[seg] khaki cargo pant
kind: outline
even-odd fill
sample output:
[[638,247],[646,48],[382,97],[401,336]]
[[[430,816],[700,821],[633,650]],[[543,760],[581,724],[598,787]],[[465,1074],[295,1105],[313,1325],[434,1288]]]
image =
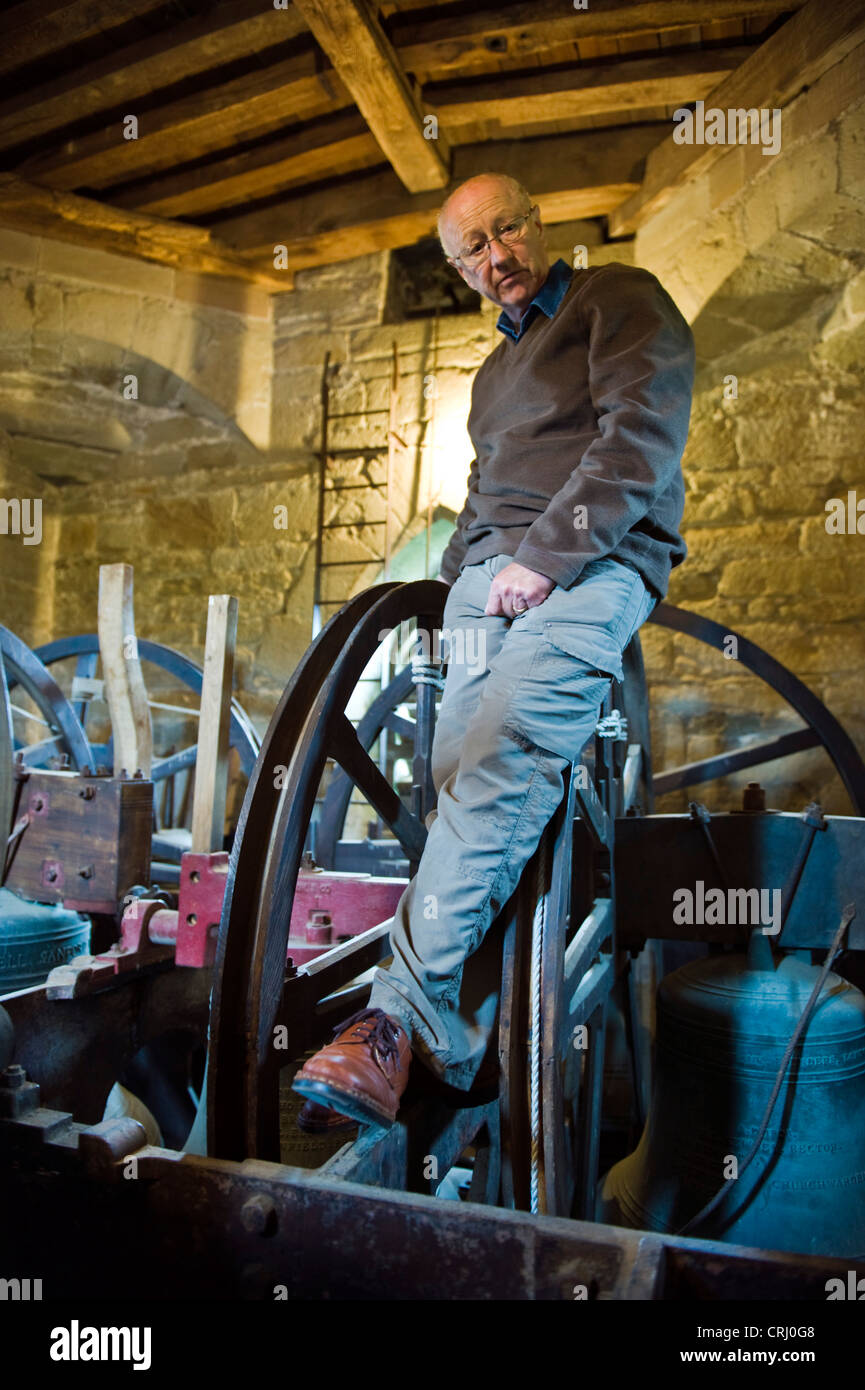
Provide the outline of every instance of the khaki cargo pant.
[[449,664],[433,746],[432,770],[438,809],[428,817],[429,835],[417,873],[400,900],[391,929],[393,964],[376,972],[369,1004],[401,1020],[411,1037],[413,1050],[437,1075],[462,1090],[470,1087],[494,1038],[500,983],[500,940],[487,930],[509,898],[564,794],[563,770],[578,758],[594,727],[612,676],[622,679],[622,652],[656,603],[637,572],[611,559],[590,562],[571,589],[554,588],[544,602],[512,620],[484,615],[492,577],[513,560],[504,554],[464,569],[449,591],[442,626],[451,635]]

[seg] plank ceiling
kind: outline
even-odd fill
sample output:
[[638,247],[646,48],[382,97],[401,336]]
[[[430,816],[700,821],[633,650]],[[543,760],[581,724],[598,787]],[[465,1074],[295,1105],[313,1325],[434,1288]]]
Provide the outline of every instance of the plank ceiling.
[[[581,12],[567,0],[496,4],[390,0],[378,6],[357,0],[28,0],[0,7],[0,224],[47,232],[145,258],[288,288],[291,271],[414,242],[429,233],[448,186],[486,168],[505,169],[525,181],[550,221],[608,216],[639,189],[647,153],[669,135],[672,110],[707,96],[801,7],[797,0],[594,0]],[[285,246],[283,279],[273,270],[275,245]]]

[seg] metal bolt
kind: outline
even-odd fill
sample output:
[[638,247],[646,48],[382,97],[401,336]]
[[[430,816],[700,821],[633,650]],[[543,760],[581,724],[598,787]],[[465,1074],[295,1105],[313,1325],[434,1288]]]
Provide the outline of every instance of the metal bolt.
[[265,1194],[255,1194],[246,1200],[241,1209],[241,1221],[246,1231],[251,1234],[266,1236],[272,1236],[277,1230],[277,1215],[275,1206],[271,1198]]
[[24,1068],[17,1064],[12,1064],[4,1069],[0,1075],[0,1085],[3,1089],[10,1090],[17,1090],[24,1086],[26,1082],[26,1072]]
[[48,883],[52,883],[56,881],[58,876],[56,869],[48,869],[45,876]]
[[755,812],[764,811],[766,807],[766,795],[765,790],[759,782],[749,782],[743,792],[743,810]]
[[83,799],[88,800],[93,799],[96,790],[90,786],[84,786],[79,792],[79,796]]

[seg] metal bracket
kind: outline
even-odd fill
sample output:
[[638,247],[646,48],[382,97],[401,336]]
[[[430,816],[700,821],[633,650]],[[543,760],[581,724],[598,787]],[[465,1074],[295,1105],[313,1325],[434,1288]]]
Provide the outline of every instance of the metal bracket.
[[821,807],[818,802],[811,802],[806,807],[802,816],[804,827],[802,840],[782,895],[781,926],[778,945],[782,944],[783,930],[790,912],[817,830],[826,831],[827,823]]

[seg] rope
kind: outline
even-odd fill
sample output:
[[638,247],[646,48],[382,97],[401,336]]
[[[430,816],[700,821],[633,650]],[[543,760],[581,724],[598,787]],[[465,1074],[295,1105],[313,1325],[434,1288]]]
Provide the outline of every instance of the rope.
[[530,1159],[530,1210],[532,1214],[539,1214],[539,1189],[541,1142],[540,1091],[541,991],[541,965],[546,909],[546,835],[540,840],[538,867],[536,879],[541,889],[533,917],[530,986],[530,1134],[531,1138]]
[[412,681],[416,686],[424,684],[432,686],[439,690],[443,690],[445,678],[438,666],[412,658]]

